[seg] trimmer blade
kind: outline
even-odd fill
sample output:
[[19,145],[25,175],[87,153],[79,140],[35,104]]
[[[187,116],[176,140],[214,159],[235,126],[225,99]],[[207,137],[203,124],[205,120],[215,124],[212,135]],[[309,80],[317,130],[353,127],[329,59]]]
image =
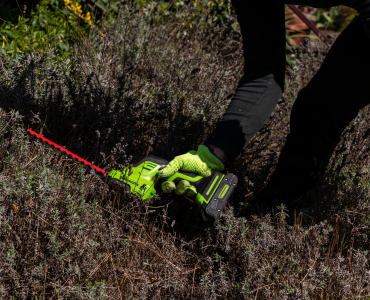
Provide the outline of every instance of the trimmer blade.
[[27,128],[27,132],[33,136],[37,138],[37,142],[41,142],[48,145],[54,151],[62,153],[64,155],[74,159],[75,161],[88,167],[95,170],[97,174],[102,176],[105,177],[107,173],[103,170],[92,164],[66,149],[47,139],[39,134]]

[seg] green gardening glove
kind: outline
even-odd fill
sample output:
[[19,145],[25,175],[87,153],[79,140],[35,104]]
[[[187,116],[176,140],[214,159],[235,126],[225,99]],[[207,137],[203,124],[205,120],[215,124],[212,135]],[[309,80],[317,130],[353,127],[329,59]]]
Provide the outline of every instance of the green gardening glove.
[[[221,160],[212,153],[207,146],[203,145],[199,145],[197,151],[193,150],[185,154],[176,157],[163,169],[158,173],[158,178],[166,178],[171,176],[178,171],[188,172],[195,173],[203,177],[208,177],[212,175],[215,171],[220,171],[224,170],[224,166]],[[161,186],[163,191],[168,193],[175,189],[175,194],[181,195],[185,194],[190,197],[197,194],[196,188],[192,185],[186,180],[182,180],[176,187],[175,183],[171,181],[164,181]]]

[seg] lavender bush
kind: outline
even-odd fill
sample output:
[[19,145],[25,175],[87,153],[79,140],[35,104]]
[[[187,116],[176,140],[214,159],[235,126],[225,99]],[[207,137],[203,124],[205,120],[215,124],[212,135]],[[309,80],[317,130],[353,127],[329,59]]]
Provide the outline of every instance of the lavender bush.
[[268,122],[247,146],[235,163],[226,165],[226,171],[236,173],[240,183],[225,213],[213,227],[207,227],[191,199],[174,195],[157,195],[148,206],[120,189],[108,186],[96,175],[27,136],[25,130],[28,126],[107,170],[129,165],[142,156],[150,153],[167,159],[196,147],[214,127],[226,108],[241,75],[243,63],[240,44],[235,43],[226,24],[212,35],[204,33],[202,26],[190,28],[177,23],[178,14],[193,14],[190,7],[163,16],[164,20],[159,21],[125,6],[121,8],[121,18],[105,23],[107,35],[91,34],[68,61],[59,61],[52,50],[45,56],[37,52],[19,57],[1,66],[0,89],[0,169],[0,299],[366,299],[370,296],[369,241],[369,175],[368,138],[369,109],[365,108],[345,131],[321,183],[298,202],[294,210],[282,204],[277,211],[259,211],[249,204],[252,192],[257,192],[264,186],[275,166],[287,133],[290,108],[300,88],[305,85],[321,65],[325,53],[309,47],[297,52],[299,59],[296,68],[287,72],[286,91]]

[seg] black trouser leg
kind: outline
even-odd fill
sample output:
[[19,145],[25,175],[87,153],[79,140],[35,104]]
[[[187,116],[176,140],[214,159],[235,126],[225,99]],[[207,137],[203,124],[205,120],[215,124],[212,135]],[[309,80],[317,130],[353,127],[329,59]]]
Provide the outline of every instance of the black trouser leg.
[[233,0],[232,3],[236,11],[242,34],[245,65],[244,70],[244,75],[226,112],[213,133],[207,139],[205,143],[213,144],[228,153],[232,161],[236,158],[245,146],[267,121],[281,96],[284,85],[286,55],[285,50],[286,41],[285,32],[285,16],[284,5],[276,0],[255,1]]
[[272,200],[277,197],[286,199],[299,197],[312,187],[317,179],[311,175],[319,170],[320,162],[325,167],[341,137],[342,132],[357,115],[359,110],[370,103],[370,91],[369,87],[370,79],[370,41],[360,20],[356,17],[342,33],[335,42],[325,59],[321,68],[305,88],[300,91],[292,109],[290,121],[290,132],[281,153],[276,169],[272,175],[269,183],[262,192],[262,197],[267,201]]
[[300,91],[292,109],[290,122],[291,130],[287,140],[297,146],[297,150],[310,149],[313,155],[324,161],[329,159],[340,139],[342,132],[357,115],[359,110],[370,103],[370,41],[359,18],[355,18],[337,39],[326,57],[321,68],[305,88]]

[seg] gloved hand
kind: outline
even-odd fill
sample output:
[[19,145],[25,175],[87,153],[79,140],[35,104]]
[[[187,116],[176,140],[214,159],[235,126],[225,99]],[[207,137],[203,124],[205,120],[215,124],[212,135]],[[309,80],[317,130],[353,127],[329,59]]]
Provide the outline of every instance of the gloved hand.
[[[188,172],[195,173],[203,177],[207,177],[211,175],[216,171],[220,171],[224,170],[224,166],[221,160],[211,152],[207,146],[203,145],[199,145],[197,151],[193,150],[185,154],[176,157],[163,169],[158,173],[158,178],[166,178],[171,176],[178,171]],[[189,197],[193,196],[197,194],[196,188],[192,185],[186,180],[182,180],[176,187],[175,183],[171,181],[164,181],[161,186],[163,191],[168,193],[175,189],[175,194],[181,195],[185,194]]]

